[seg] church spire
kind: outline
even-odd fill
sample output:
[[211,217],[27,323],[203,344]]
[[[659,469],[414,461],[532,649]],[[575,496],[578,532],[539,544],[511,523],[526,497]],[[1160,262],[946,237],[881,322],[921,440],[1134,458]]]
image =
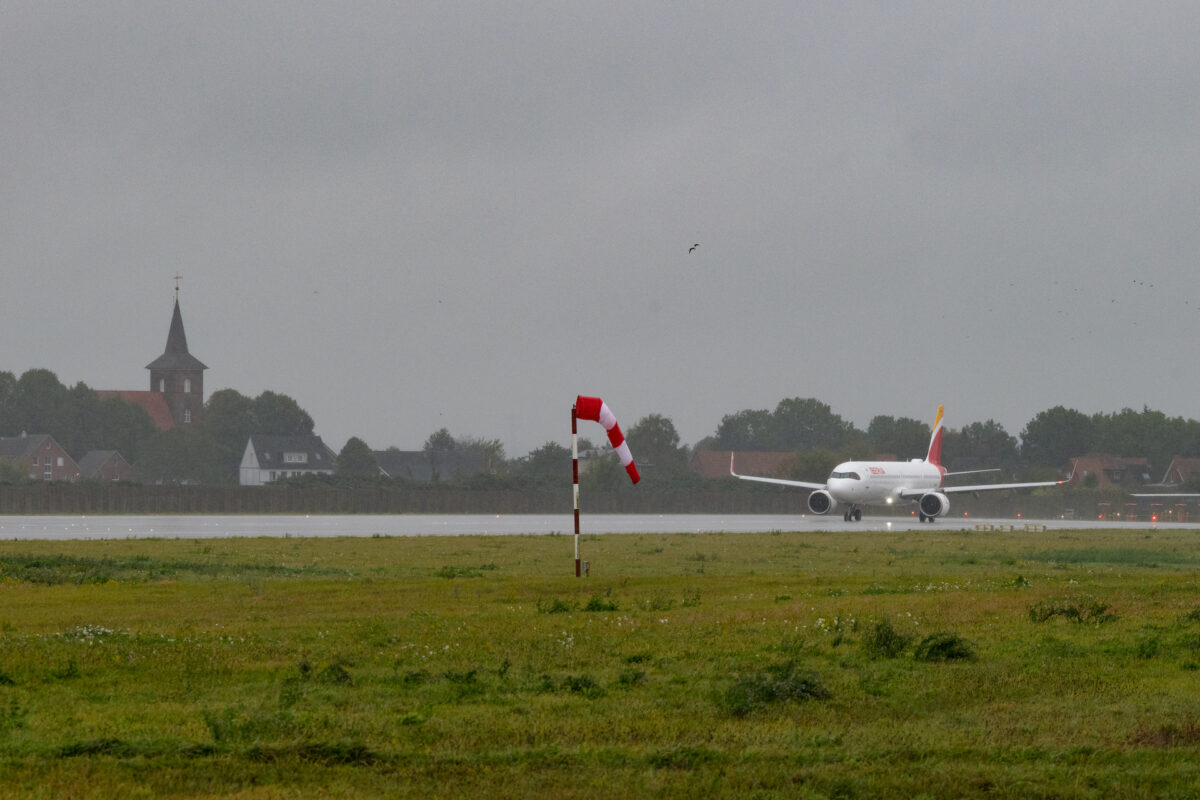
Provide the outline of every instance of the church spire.
[[176,297],[165,350],[160,357],[145,367],[151,370],[201,370],[208,369],[205,365],[189,353],[178,297]]
[[150,391],[161,393],[176,425],[184,425],[199,421],[203,412],[203,373],[208,367],[189,353],[178,297],[178,279],[177,275],[176,295],[171,323],[164,353],[145,367],[150,371]]

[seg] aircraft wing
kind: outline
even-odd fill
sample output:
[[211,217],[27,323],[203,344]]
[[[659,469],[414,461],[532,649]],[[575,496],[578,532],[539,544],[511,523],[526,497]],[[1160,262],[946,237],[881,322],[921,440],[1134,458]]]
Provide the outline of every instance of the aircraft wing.
[[941,487],[938,491],[945,493],[977,492],[984,491],[1012,489],[1057,486],[1065,484],[1066,480],[1053,481],[999,484],[986,484],[970,486],[963,486]]
[[963,475],[984,473],[1001,471],[1000,468],[990,468],[986,469],[950,472],[946,472],[943,477],[959,476]]
[[772,478],[755,476],[741,475],[734,471],[734,455],[731,451],[730,475],[739,479],[781,485],[810,489],[824,489],[826,485],[823,483],[815,483],[791,480]]
[[1027,488],[1058,486],[1068,482],[1064,480],[1056,481],[1002,484],[998,483],[966,486],[932,487],[920,489],[910,488],[903,489],[898,496],[903,499],[911,499],[918,498],[929,492],[939,492],[945,494]]
[[1142,498],[1167,497],[1192,497],[1190,498],[1200,497],[1200,494],[1196,493],[1131,493],[1130,496]]

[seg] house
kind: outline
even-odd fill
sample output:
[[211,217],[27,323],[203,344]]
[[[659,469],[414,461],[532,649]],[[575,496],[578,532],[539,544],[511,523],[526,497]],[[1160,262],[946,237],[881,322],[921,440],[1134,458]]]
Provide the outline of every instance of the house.
[[240,484],[246,486],[258,486],[281,479],[318,474],[332,474],[335,466],[336,454],[325,445],[319,436],[311,435],[283,436],[252,435],[249,439],[240,464]]
[[1143,486],[1150,481],[1150,469],[1147,457],[1125,457],[1100,454],[1071,458],[1071,476],[1066,484],[1072,486],[1086,486],[1090,476],[1096,476],[1095,488],[1105,489]]
[[81,478],[89,480],[120,481],[128,480],[131,470],[131,464],[116,450],[93,450],[84,455],[78,462]]
[[100,390],[96,392],[101,399],[117,398],[144,409],[158,430],[165,431],[199,422],[203,411],[203,372],[208,368],[189,352],[179,304],[178,289],[164,353],[145,367],[150,371],[150,390]]
[[48,434],[23,434],[17,437],[0,437],[0,458],[16,464],[27,471],[29,478],[34,480],[71,481],[80,478],[80,468],[73,458]]
[[[772,477],[779,476],[779,472],[785,461],[795,455],[790,451],[737,451],[736,456],[736,469],[742,474]],[[691,469],[705,478],[721,478],[730,476],[730,465],[732,450],[703,450],[695,452],[691,460]]]
[[430,482],[450,479],[458,475],[474,475],[480,471],[480,460],[478,454],[470,450],[461,452],[417,451],[404,451],[391,449],[372,452],[383,476],[393,478],[401,478],[417,482]]
[[1200,480],[1200,458],[1177,456],[1171,461],[1165,473],[1161,483],[1165,486],[1178,487],[1187,485]]

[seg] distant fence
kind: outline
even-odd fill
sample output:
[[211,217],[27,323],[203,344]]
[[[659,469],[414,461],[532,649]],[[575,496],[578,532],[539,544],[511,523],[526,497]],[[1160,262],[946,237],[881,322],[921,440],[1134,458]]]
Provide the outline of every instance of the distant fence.
[[[229,514],[344,513],[354,514],[449,513],[502,513],[507,514],[572,513],[572,492],[506,490],[379,488],[192,486],[159,486],[108,484],[39,483],[0,487],[0,514],[17,515],[60,514]],[[626,491],[591,491],[580,496],[582,513],[806,513],[806,493],[750,493],[717,491],[683,492]]]
[[[508,514],[572,513],[572,491],[461,488],[445,486],[412,487],[392,486],[359,487],[301,486],[168,486],[109,483],[36,483],[0,486],[0,514],[15,515],[61,514],[317,514],[491,513]],[[614,491],[583,491],[580,498],[581,513],[761,514],[806,515],[808,491],[768,488],[673,491],[637,487]],[[1066,488],[1020,493],[1003,491],[951,496],[950,517],[1055,518],[1070,508],[1080,519],[1095,518],[1100,503],[1119,510],[1135,498],[1119,492]],[[889,515],[906,516],[916,511],[912,504],[898,504]],[[1139,518],[1148,518],[1148,502],[1139,504]],[[887,514],[883,508],[867,508],[868,516]],[[1200,519],[1200,506],[1192,510]]]

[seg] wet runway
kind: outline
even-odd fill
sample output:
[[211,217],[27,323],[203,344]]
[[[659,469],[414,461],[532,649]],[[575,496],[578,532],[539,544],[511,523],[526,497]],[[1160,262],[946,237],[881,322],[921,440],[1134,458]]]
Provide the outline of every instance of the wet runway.
[[[571,534],[575,531],[571,515],[298,515],[20,516],[0,516],[0,539],[39,539],[46,540],[145,538],[287,537],[477,535],[520,535]],[[844,522],[839,516],[670,514],[584,515],[581,520],[581,533],[700,533],[715,532],[960,530],[986,532],[1013,530],[1046,531],[1080,529],[1143,530],[1151,529],[1200,530],[1200,522],[1184,523],[1139,521],[986,519],[955,516],[923,524],[915,517],[888,516],[866,517],[860,522]]]

